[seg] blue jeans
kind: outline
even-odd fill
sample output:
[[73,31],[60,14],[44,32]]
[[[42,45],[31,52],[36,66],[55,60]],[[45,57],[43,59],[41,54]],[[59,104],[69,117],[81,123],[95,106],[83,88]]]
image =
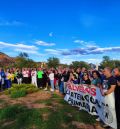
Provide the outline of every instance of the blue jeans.
[[50,80],[51,87],[54,91],[54,80]]
[[5,80],[5,88],[10,88],[11,86],[11,80]]
[[64,93],[64,82],[62,80],[59,87],[59,91],[62,93]]

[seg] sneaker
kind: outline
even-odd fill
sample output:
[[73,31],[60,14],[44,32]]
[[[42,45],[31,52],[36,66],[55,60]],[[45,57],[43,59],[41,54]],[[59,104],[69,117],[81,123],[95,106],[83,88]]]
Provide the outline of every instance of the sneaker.
[[95,120],[98,122],[100,122],[100,118],[99,117]]
[[47,88],[45,88],[44,91],[47,91]]
[[53,88],[52,90],[51,88],[50,91],[54,92]]
[[103,128],[106,128],[111,127],[109,125],[105,124],[102,125]]

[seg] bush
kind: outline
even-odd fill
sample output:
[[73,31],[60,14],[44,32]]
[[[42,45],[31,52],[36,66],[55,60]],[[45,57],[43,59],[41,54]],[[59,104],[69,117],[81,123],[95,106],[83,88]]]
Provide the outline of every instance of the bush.
[[17,98],[26,96],[26,94],[32,93],[38,91],[38,88],[35,88],[37,87],[31,84],[23,84],[19,85],[17,84],[13,84],[12,87],[7,90],[4,91],[4,92],[6,95],[10,95],[11,98]]
[[19,89],[21,90],[17,90],[10,93],[12,94],[10,94],[11,98],[17,98],[26,96],[27,92],[26,93],[26,89]]

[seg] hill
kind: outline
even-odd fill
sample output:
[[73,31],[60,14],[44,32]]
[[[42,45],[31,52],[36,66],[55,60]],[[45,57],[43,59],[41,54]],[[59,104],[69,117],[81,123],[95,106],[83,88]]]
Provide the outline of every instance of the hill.
[[14,58],[11,57],[4,53],[0,52],[0,66],[6,66],[14,64],[15,62]]

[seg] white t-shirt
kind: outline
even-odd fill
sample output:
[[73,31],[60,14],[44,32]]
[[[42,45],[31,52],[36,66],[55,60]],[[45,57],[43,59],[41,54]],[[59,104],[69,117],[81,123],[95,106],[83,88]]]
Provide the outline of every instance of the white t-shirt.
[[37,76],[37,72],[36,71],[32,71],[31,73],[31,77],[32,77],[36,78]]
[[54,73],[50,73],[49,75],[49,79],[52,80],[54,80]]
[[23,71],[23,77],[29,77],[29,74],[28,76],[29,72],[30,71]]

